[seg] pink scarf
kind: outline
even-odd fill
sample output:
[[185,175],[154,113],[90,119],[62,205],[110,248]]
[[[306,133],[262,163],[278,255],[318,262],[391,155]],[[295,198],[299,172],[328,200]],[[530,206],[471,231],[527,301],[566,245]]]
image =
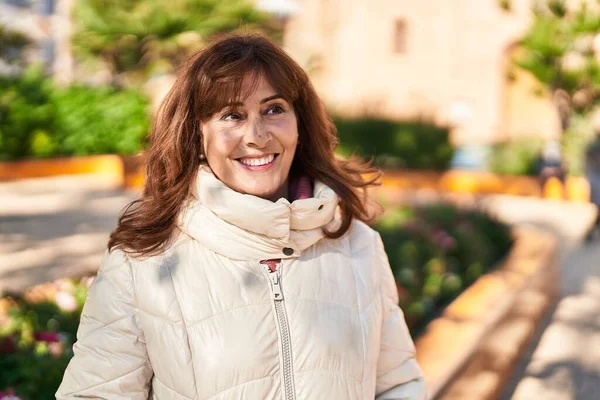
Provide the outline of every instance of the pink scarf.
[[313,196],[313,186],[312,182],[310,178],[306,176],[303,176],[299,178],[290,178],[288,185],[288,193],[289,201],[292,202],[296,200],[309,198]]

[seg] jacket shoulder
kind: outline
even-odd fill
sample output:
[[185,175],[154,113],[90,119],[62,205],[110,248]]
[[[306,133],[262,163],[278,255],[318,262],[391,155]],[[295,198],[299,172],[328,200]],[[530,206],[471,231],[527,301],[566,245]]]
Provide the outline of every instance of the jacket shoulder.
[[180,234],[173,242],[172,244],[163,251],[155,255],[143,257],[126,256],[129,260],[133,268],[143,267],[151,265],[156,266],[160,266],[170,262],[173,258],[177,258],[178,253],[185,250],[192,242],[191,238],[184,234]]
[[371,227],[365,223],[359,220],[354,220],[348,234],[348,238],[350,243],[351,254],[355,254],[368,248],[371,248],[377,245],[379,237],[379,233]]
[[131,279],[131,271],[132,265],[128,256],[123,250],[114,247],[113,249],[105,251],[101,262],[97,272],[97,277],[100,275],[108,278],[116,282],[120,281],[123,282],[129,282]]

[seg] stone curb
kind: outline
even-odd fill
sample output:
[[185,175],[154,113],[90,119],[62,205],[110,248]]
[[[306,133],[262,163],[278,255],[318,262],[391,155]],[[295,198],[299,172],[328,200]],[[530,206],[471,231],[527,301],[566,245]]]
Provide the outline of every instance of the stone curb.
[[509,381],[523,351],[529,343],[547,312],[551,310],[559,294],[559,272],[557,242],[552,235],[531,227],[518,227],[513,230],[516,238],[514,246],[505,262],[498,268],[480,278],[447,307],[442,316],[431,322],[425,332],[416,340],[417,358],[424,372],[428,385],[430,399],[451,399],[488,400],[497,399]]
[[394,189],[408,190],[430,189],[441,192],[448,192],[468,194],[503,194],[519,196],[528,196],[588,202],[590,198],[590,187],[586,179],[582,177],[568,177],[564,183],[556,178],[550,178],[543,187],[537,177],[527,176],[504,176],[486,172],[453,170],[444,172],[413,170],[391,170],[386,170],[382,180],[384,185]]
[[71,157],[48,159],[0,162],[0,181],[8,181],[32,178],[51,177],[65,175],[92,174],[98,174],[112,177],[118,183],[122,183],[125,172],[122,157],[115,155],[100,155],[98,156]]
[[111,180],[117,186],[134,188],[144,186],[143,155],[124,156],[116,155],[99,155],[95,156],[68,157],[48,159],[0,162],[0,181],[9,181],[25,179],[87,174],[100,175]]

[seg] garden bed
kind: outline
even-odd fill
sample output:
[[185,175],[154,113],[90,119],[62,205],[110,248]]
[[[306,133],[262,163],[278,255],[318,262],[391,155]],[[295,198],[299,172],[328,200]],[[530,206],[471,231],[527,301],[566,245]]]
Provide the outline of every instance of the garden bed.
[[557,244],[553,236],[533,228],[520,228],[515,231],[516,241],[509,255],[499,268],[483,276],[448,306],[441,316],[432,321],[421,336],[416,340],[417,358],[424,371],[431,399],[454,399],[487,400],[497,399],[509,381],[524,350],[539,329],[544,317],[552,308],[558,296],[559,286]]
[[448,204],[430,204],[420,206],[388,208],[382,219],[375,225],[382,237],[399,292],[400,306],[404,311],[407,324],[413,336],[417,336],[426,324],[438,315],[441,310],[482,275],[494,267],[510,250],[513,240],[511,231],[509,227],[482,211],[464,209]]

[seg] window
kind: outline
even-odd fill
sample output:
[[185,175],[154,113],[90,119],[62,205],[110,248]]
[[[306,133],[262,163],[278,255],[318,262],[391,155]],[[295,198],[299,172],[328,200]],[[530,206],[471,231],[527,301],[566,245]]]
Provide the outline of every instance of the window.
[[395,54],[405,54],[407,51],[407,22],[403,19],[398,19],[394,22],[393,45],[393,50]]

